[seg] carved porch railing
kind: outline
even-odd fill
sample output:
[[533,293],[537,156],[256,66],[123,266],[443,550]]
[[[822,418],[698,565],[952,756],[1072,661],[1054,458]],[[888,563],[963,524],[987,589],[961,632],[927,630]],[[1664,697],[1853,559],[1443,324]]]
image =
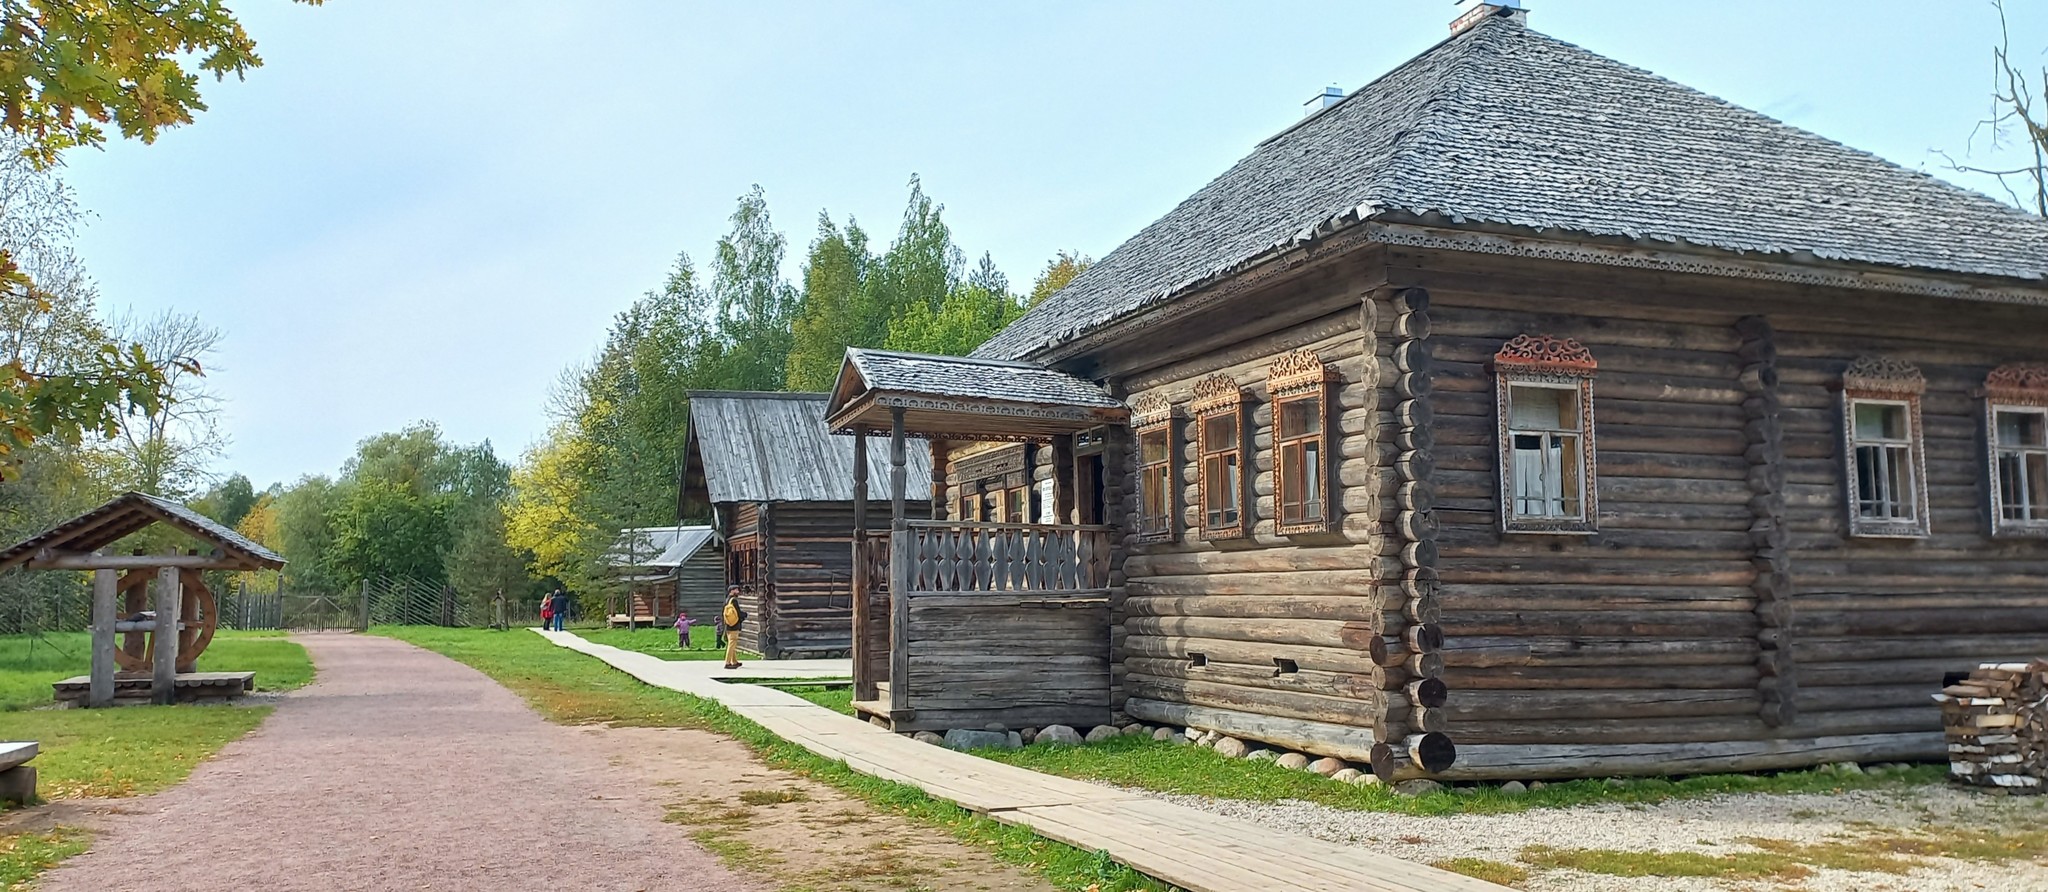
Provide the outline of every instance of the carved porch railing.
[[1102,526],[978,523],[928,521],[911,523],[899,534],[906,566],[896,569],[907,593],[1034,593],[1098,592],[1109,588],[1111,527]]

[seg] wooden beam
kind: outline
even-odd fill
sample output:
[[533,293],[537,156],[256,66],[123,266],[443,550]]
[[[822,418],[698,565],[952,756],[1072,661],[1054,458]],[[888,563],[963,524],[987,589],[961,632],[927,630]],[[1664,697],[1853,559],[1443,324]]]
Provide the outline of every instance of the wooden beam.
[[166,566],[158,571],[155,605],[156,626],[151,635],[153,653],[151,699],[154,704],[167,705],[175,702],[176,661],[178,653],[180,610],[182,603],[182,587],[178,567]]
[[26,568],[33,570],[112,570],[169,568],[203,570],[251,570],[256,568],[245,562],[217,555],[106,555],[72,552],[43,552],[26,563]]
[[892,520],[892,530],[902,530],[906,528],[906,488],[907,484],[906,457],[906,438],[904,424],[905,410],[900,407],[890,408],[891,421],[890,464]]
[[852,612],[851,661],[854,680],[855,699],[873,700],[876,696],[875,675],[870,664],[872,656],[866,646],[869,625],[876,619],[870,614],[868,600],[873,581],[868,579],[867,540],[867,511],[869,464],[866,428],[856,428],[852,433],[854,440],[853,481],[853,522],[851,583],[852,591]]
[[115,696],[114,676],[117,670],[115,655],[115,624],[117,616],[116,600],[118,584],[118,572],[112,569],[101,569],[94,572],[92,604],[90,682],[87,703],[89,707],[111,706]]

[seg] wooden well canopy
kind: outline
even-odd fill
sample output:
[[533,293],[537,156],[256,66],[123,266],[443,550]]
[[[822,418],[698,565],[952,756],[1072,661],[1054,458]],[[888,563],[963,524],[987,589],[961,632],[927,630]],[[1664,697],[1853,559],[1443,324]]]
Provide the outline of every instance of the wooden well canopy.
[[825,413],[827,426],[835,433],[891,432],[899,415],[903,434],[934,440],[1005,440],[1046,441],[1105,425],[1127,423],[1130,411],[1122,402],[1107,395],[1099,385],[1073,375],[1028,363],[850,348]]
[[[286,563],[282,557],[225,526],[182,505],[145,493],[129,492],[0,552],[0,570],[19,566],[32,570],[154,569],[172,567],[179,569],[245,571],[280,569]],[[212,553],[181,555],[105,555],[95,553],[155,523],[163,523],[213,547]]]
[[[130,492],[0,552],[0,569],[93,571],[91,675],[55,683],[60,697],[83,689],[86,706],[114,705],[120,683],[139,691],[138,681],[148,679],[149,700],[161,705],[176,702],[179,687],[210,689],[224,685],[236,694],[252,685],[254,673],[196,673],[196,660],[206,649],[217,626],[217,604],[202,575],[204,570],[249,571],[283,568],[283,558],[222,524],[178,504],[149,494]],[[206,552],[116,555],[108,549],[122,539],[159,522],[212,547]]]

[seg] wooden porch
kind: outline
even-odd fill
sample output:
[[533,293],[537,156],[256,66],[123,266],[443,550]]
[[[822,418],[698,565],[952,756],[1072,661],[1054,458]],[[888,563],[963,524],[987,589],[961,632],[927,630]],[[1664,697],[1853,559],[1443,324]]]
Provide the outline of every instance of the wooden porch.
[[[856,618],[861,658],[855,665],[857,709],[903,731],[981,728],[994,723],[1016,728],[1063,724],[1085,727],[1109,722],[1110,715],[1109,565],[1111,528],[1106,526],[929,522],[909,522],[904,530],[863,539],[860,564],[889,574],[869,578],[871,603],[887,607]],[[871,695],[860,683],[872,679]]]
[[[1128,421],[1128,410],[1087,381],[1028,365],[851,349],[827,408],[827,426],[855,438],[853,671],[856,709],[898,731],[1099,725],[1111,720],[1110,586],[1117,536],[1113,526],[1074,524],[1080,481],[1071,471],[1075,434]],[[905,515],[906,440],[913,436],[931,440],[1048,442],[1066,473],[1052,483],[1051,523],[912,521]],[[887,533],[868,528],[867,437],[885,430],[889,438],[891,521]]]

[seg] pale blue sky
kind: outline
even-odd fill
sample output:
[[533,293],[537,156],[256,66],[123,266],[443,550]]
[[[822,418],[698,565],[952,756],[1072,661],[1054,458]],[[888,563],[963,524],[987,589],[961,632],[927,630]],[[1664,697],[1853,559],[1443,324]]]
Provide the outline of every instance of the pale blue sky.
[[[560,369],[594,351],[612,315],[659,282],[678,249],[702,258],[749,184],[762,184],[797,265],[821,209],[856,216],[881,238],[893,232],[911,173],[920,174],[970,255],[986,251],[1020,285],[1062,247],[1101,256],[1300,114],[1301,103],[1329,83],[1351,91],[1443,37],[1455,10],[1450,0],[1256,3],[921,3],[332,0],[323,8],[249,0],[236,4],[268,64],[244,82],[211,86],[208,113],[156,143],[73,153],[67,175],[95,216],[80,245],[110,307],[193,311],[229,333],[211,382],[227,398],[232,447],[221,469],[247,472],[258,485],[336,469],[360,437],[431,417],[459,442],[490,438],[509,459],[544,432],[543,396]],[[1980,0],[1724,0],[1531,0],[1532,27],[1904,164],[1943,174],[1932,148],[1961,152],[1988,105],[1996,17]],[[2033,61],[2048,44],[2048,3],[2018,0],[2017,35]]]

